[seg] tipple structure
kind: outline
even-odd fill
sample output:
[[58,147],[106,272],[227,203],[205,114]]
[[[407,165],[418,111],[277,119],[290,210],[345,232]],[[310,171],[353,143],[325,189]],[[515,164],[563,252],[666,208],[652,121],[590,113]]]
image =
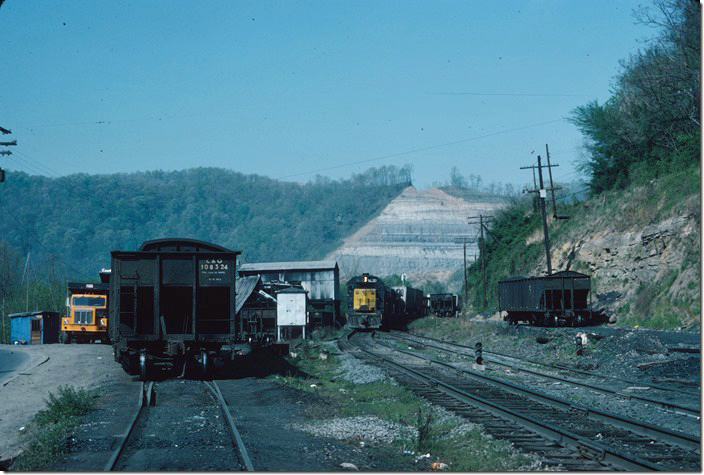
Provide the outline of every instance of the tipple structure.
[[307,292],[308,304],[310,311],[309,325],[313,327],[332,326],[340,322],[339,268],[336,261],[296,261],[288,262],[247,263],[240,266],[239,271],[239,277],[260,276],[263,285],[275,285],[284,284],[291,286],[300,287]]

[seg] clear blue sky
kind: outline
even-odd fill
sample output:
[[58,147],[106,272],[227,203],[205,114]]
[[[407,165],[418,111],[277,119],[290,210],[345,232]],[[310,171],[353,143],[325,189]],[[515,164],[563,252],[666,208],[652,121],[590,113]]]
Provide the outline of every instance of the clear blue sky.
[[425,187],[448,178],[453,165],[465,175],[478,174],[486,181],[526,183],[533,175],[518,167],[531,164],[549,143],[557,177],[577,179],[572,163],[578,157],[582,136],[565,118],[572,109],[591,100],[606,101],[620,59],[628,57],[652,31],[633,22],[632,10],[645,1],[610,0],[312,1],[46,1],[6,0],[0,9],[1,57],[0,126],[13,130],[14,155],[0,158],[2,168],[52,176],[76,173],[105,173],[212,166],[305,182],[317,172],[337,179],[373,166],[413,164],[415,185]]

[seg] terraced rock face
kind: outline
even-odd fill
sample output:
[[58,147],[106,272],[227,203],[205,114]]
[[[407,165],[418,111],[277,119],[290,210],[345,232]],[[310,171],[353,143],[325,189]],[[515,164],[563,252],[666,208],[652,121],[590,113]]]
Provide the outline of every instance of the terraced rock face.
[[492,215],[505,204],[503,198],[476,192],[464,192],[469,201],[452,196],[439,189],[419,191],[409,186],[375,218],[347,239],[339,249],[330,254],[327,258],[337,260],[342,279],[367,272],[379,276],[398,274],[434,276],[445,281],[453,271],[462,270],[463,256],[462,237],[468,237],[467,258],[469,264],[478,252],[475,238],[479,231],[479,225],[467,225],[467,216]]

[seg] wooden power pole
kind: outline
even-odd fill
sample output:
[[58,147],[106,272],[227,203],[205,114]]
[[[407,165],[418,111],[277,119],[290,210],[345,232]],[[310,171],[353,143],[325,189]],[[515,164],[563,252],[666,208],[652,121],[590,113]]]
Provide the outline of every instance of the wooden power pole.
[[[475,242],[477,238],[470,238],[466,236],[460,237],[462,238],[457,238],[454,242],[463,244],[463,252],[464,260],[463,258],[464,267],[463,265],[464,277],[463,289],[464,293],[464,299],[465,305],[468,300],[467,267],[467,242]],[[475,258],[476,261],[476,255]]]
[[520,169],[538,169],[539,183],[539,188],[531,190],[523,190],[533,193],[538,193],[540,200],[540,205],[543,224],[544,238],[547,266],[547,274],[552,275],[552,270],[549,235],[547,221],[546,206],[545,201],[547,197],[547,191],[553,191],[553,187],[546,189],[544,185],[542,170],[543,167],[548,168],[560,166],[556,164],[548,165],[542,165],[541,158],[539,155],[537,158],[537,168],[535,165],[523,167]]
[[[480,228],[480,239],[479,243],[480,247],[480,252],[482,271],[482,281],[483,303],[483,308],[486,308],[487,304],[486,287],[486,255],[484,241],[484,229],[496,240],[496,237],[489,230],[486,224],[493,220],[493,216],[485,216],[480,214],[479,216],[468,217],[468,224],[479,224]],[[473,221],[479,218],[479,222]]]

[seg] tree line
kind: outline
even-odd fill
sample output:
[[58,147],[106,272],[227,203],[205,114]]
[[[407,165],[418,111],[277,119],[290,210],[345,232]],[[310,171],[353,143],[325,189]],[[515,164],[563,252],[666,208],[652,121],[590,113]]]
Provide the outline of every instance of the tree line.
[[644,47],[620,62],[621,69],[614,81],[612,95],[603,105],[594,100],[573,110],[569,119],[580,129],[585,138],[585,156],[579,165],[590,178],[590,189],[595,193],[612,189],[621,189],[632,183],[644,182],[675,171],[699,166],[701,120],[700,101],[701,47],[701,19],[700,6],[698,0],[655,0],[651,6],[641,8],[635,12],[636,21],[653,29],[655,34]]

